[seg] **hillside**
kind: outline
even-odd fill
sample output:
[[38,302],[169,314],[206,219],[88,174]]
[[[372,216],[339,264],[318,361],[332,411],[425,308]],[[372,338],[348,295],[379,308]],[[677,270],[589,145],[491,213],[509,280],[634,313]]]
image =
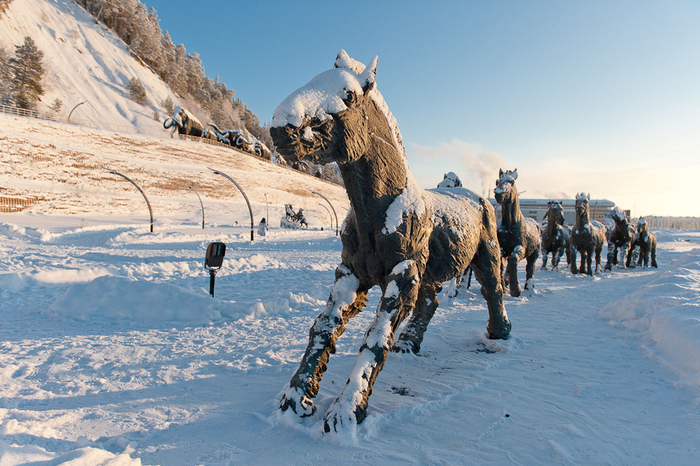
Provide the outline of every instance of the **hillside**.
[[320,204],[325,202],[310,192],[317,191],[330,199],[341,222],[349,205],[345,191],[341,187],[228,148],[169,138],[166,131],[162,138],[92,129],[79,126],[0,114],[0,151],[3,155],[0,165],[0,196],[4,204],[21,199],[30,204],[25,213],[101,217],[126,216],[140,222],[148,220],[148,211],[142,197],[134,187],[120,177],[108,173],[104,167],[120,172],[134,180],[144,191],[150,200],[157,225],[159,218],[201,221],[200,205],[195,195],[187,186],[193,186],[201,195],[207,214],[230,224],[236,221],[242,224],[249,222],[249,214],[244,200],[234,185],[224,178],[209,171],[207,167],[221,170],[236,180],[245,191],[252,205],[256,221],[267,215],[266,198],[269,204],[272,224],[278,224],[285,203],[291,203],[296,209],[303,208],[312,227],[329,227],[328,212]]
[[[58,118],[66,119],[73,107],[85,101],[71,116],[71,121],[80,121],[105,128],[148,134],[159,134],[163,132],[162,122],[167,114],[161,103],[168,97],[177,104],[180,100],[158,76],[132,56],[123,41],[93,18],[72,0],[13,0],[0,16],[0,44],[10,54],[14,53],[14,46],[22,44],[26,36],[31,36],[39,49],[44,52],[44,66],[46,73],[43,84],[45,92],[38,107],[40,113],[48,113],[48,107],[57,97],[64,103]],[[146,105],[141,105],[129,99],[128,84],[131,78],[139,79],[145,87],[148,101]],[[160,118],[156,121],[153,114],[157,112]]]

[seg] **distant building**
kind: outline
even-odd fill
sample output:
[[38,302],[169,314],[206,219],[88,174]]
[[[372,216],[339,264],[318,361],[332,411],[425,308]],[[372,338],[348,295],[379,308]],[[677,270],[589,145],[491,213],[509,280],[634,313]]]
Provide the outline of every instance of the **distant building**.
[[[575,221],[575,199],[520,199],[520,207],[524,216],[532,218],[541,223],[548,209],[548,201],[561,201],[564,208],[565,224],[573,225]],[[611,213],[615,206],[614,202],[603,199],[592,199],[589,201],[590,211],[590,219],[598,221],[602,223],[610,223],[606,219]],[[489,200],[496,210],[497,218],[501,218],[501,206],[493,199],[489,197]],[[630,211],[625,211],[629,218]]]

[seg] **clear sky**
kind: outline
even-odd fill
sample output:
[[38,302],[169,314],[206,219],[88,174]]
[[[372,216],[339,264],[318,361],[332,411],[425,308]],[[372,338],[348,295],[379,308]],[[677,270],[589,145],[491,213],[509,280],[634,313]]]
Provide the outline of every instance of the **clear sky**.
[[332,65],[338,50],[344,48],[350,56],[365,63],[379,55],[377,86],[399,123],[412,172],[423,187],[435,187],[445,172],[454,171],[468,188],[492,197],[499,168],[519,170],[517,185],[524,198],[574,197],[577,192],[590,192],[592,198],[608,199],[637,215],[677,215],[700,216],[700,196],[694,183],[700,183],[700,0],[569,1],[454,1],[380,0],[326,1],[270,0],[224,1],[146,0],[146,6],[156,8],[162,29],[169,31],[175,43],[183,43],[189,53],[200,53],[207,76],[220,78],[263,122],[270,121],[275,108],[286,96]]

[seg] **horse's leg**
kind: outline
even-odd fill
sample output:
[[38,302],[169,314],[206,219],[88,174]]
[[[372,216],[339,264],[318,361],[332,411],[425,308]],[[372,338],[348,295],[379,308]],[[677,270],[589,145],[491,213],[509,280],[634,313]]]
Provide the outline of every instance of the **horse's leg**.
[[309,339],[308,346],[297,370],[283,391],[279,407],[283,412],[290,408],[299,416],[310,416],[316,410],[312,400],[318,393],[320,380],[327,367],[327,363],[331,353],[335,353],[335,342],[344,331],[347,321],[360,312],[367,302],[366,290],[359,290],[360,282],[350,270],[341,264],[336,270],[336,280],[331,291],[326,307],[317,317],[309,332]]
[[530,290],[534,289],[534,273],[537,256],[537,251],[535,252],[526,258],[526,275],[525,290]]
[[586,273],[591,277],[594,273],[594,269],[592,266],[593,259],[595,252],[594,248],[589,251],[587,251],[586,258]]
[[441,285],[432,283],[428,284],[424,283],[421,287],[418,296],[412,315],[392,348],[392,351],[405,353],[409,352],[415,354],[419,352],[423,340],[424,334],[439,304],[436,294],[440,291]]
[[604,269],[607,271],[611,270],[615,257],[616,251],[616,247],[612,242],[608,242],[607,259]]
[[570,270],[572,274],[576,274],[578,273],[577,264],[576,265],[578,251],[576,246],[572,245],[570,247],[571,260],[570,261]]
[[562,246],[557,247],[555,251],[552,255],[552,270],[557,269],[558,271],[558,266],[565,251],[565,245],[560,245]]
[[[546,270],[547,268],[548,255],[549,251],[543,247],[542,248],[542,253],[543,251],[542,258],[542,263],[541,270]],[[555,254],[556,253],[552,252],[552,267],[555,268]]]
[[521,290],[517,274],[517,268],[518,262],[520,258],[518,253],[514,252],[507,259],[506,273],[509,279],[510,296],[515,297],[519,297],[521,294]]
[[650,250],[651,266],[655,268],[658,268],[657,259],[657,243],[655,238],[652,242]]
[[406,260],[392,271],[387,280],[387,285],[377,310],[377,316],[365,335],[359,354],[358,360],[341,393],[332,404],[324,417],[324,432],[331,432],[353,427],[365,418],[368,401],[375,381],[387,358],[397,330],[400,324],[415,306],[420,287],[419,270],[414,261]]
[[487,325],[487,330],[489,338],[494,339],[507,339],[512,328],[503,304],[503,297],[504,289],[499,273],[502,270],[500,262],[502,262],[497,246],[493,246],[493,241],[482,240],[479,245],[476,253],[470,265],[478,282],[481,284],[481,291],[482,295],[486,301],[489,312],[489,319]]

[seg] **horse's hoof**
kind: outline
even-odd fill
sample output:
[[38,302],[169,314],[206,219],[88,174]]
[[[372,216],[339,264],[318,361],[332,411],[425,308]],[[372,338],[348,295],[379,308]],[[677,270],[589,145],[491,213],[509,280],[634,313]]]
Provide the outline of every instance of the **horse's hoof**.
[[[341,407],[337,401],[331,405],[329,410],[324,417],[324,424],[323,429],[325,434],[331,433],[354,432],[358,424],[366,416],[363,409],[361,413],[357,412],[343,412],[348,411]],[[356,411],[360,410],[356,407]]]
[[511,329],[511,324],[509,320],[506,320],[504,324],[503,324],[498,328],[493,328],[489,325],[487,325],[487,330],[489,339],[497,339],[508,340]]
[[283,393],[280,402],[279,409],[284,412],[290,409],[296,414],[301,417],[306,417],[311,416],[316,412],[316,407],[313,400],[302,394],[300,390],[296,388],[288,387]]

